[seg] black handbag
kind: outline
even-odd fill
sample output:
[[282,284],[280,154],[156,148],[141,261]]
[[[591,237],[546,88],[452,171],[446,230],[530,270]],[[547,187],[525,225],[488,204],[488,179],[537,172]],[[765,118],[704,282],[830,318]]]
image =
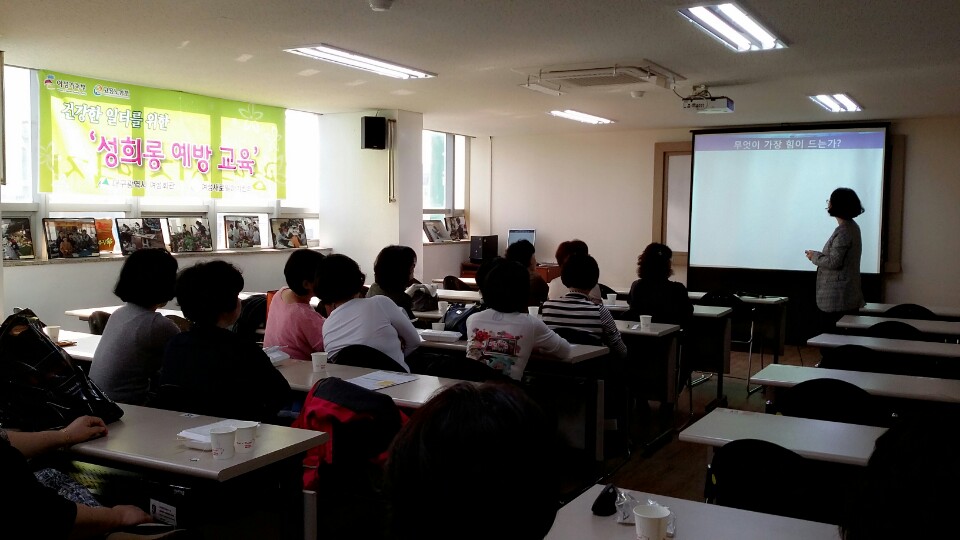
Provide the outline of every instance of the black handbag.
[[451,303],[448,309],[440,320],[445,324],[445,330],[460,332],[462,339],[466,339],[467,335],[467,328],[466,323],[469,316],[486,308],[481,304],[474,304],[466,305],[462,303]]
[[103,393],[73,361],[71,357],[45,334],[37,318],[27,309],[7,317],[0,327],[0,422],[2,426],[28,431],[61,429],[80,416],[89,415],[99,417],[107,424],[122,418],[123,410]]

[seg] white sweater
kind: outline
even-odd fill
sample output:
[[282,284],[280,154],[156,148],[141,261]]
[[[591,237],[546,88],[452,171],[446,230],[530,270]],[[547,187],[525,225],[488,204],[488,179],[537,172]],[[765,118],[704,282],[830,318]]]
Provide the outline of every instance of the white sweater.
[[467,358],[481,361],[516,380],[520,379],[533,350],[544,356],[563,358],[569,356],[571,347],[569,343],[547,327],[541,320],[526,313],[503,313],[490,308],[470,316],[467,321]]

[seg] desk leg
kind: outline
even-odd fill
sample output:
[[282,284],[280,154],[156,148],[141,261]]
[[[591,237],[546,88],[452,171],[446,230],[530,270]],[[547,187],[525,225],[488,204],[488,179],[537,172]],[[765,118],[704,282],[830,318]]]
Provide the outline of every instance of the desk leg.
[[724,317],[725,322],[723,330],[723,346],[722,353],[718,359],[720,364],[717,370],[717,398],[706,406],[707,413],[717,407],[727,407],[727,400],[723,390],[723,380],[725,371],[729,371],[730,363],[731,339],[732,324],[730,317]]
[[[662,425],[659,433],[643,445],[643,456],[648,457],[665,444],[672,440],[674,430],[672,421],[672,413],[675,409],[678,398],[677,388],[679,387],[680,359],[680,349],[675,336],[671,336],[666,355],[667,366],[666,373],[666,400],[660,407],[669,407],[671,411],[671,416],[666,425]],[[658,415],[663,423],[663,416]]]

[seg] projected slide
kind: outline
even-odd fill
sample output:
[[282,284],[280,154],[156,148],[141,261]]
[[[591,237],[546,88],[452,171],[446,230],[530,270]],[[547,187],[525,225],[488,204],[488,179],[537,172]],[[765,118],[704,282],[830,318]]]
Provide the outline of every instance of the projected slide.
[[863,245],[861,273],[879,273],[880,259],[886,128],[872,128],[724,133],[695,133],[692,185],[689,263],[691,267],[737,268],[811,271],[816,269],[804,256],[805,249],[821,250],[838,223],[826,213],[826,201],[836,187],[849,187],[856,191],[867,211],[856,219],[861,229]]

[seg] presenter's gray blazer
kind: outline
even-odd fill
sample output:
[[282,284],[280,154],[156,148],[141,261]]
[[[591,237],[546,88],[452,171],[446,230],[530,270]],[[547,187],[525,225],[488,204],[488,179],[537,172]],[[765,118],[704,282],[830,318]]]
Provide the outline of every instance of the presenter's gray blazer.
[[865,305],[861,287],[860,268],[862,245],[860,228],[853,219],[842,221],[829,238],[821,252],[815,252],[811,260],[817,266],[816,293],[816,302],[819,309],[825,312],[836,312],[857,310]]

